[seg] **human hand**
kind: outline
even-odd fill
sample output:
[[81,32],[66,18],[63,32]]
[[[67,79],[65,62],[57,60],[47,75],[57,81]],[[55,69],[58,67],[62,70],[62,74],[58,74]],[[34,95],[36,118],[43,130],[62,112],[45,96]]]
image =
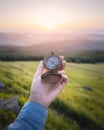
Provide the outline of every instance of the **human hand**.
[[64,73],[64,69],[66,64],[66,61],[65,61],[63,56],[61,56],[62,62],[62,67],[60,71],[57,73],[60,73],[62,76],[61,82],[60,80],[59,82],[54,84],[50,83],[42,82],[41,77],[42,73],[43,75],[44,66],[43,61],[41,61],[34,76],[30,92],[29,102],[30,101],[36,102],[42,105],[47,108],[48,108],[53,101],[54,101],[58,94],[67,83],[67,77]]

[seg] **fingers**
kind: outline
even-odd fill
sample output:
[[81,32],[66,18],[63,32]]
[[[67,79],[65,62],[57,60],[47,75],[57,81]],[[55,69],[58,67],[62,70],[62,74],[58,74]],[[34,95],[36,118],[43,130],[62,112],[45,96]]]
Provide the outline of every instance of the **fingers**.
[[61,59],[64,60],[64,56],[60,56]]
[[62,65],[59,71],[57,72],[62,75],[62,80],[60,82],[62,85],[63,86],[67,84],[68,77],[65,75],[65,71],[64,70],[66,65],[66,61],[64,60],[64,56],[60,56],[60,57],[62,60]]
[[64,70],[66,65],[66,61],[64,59],[62,62],[62,68],[60,69]]
[[44,66],[43,61],[40,61],[40,63],[35,74],[35,76],[41,75],[43,71]]
[[64,60],[64,56],[60,56],[60,57],[62,61],[62,65],[60,69],[60,70],[64,70],[64,69],[66,65],[66,61]]
[[63,74],[65,74],[65,71],[64,70],[61,70],[57,72],[62,75]]
[[65,86],[67,84],[68,80],[68,79],[67,75],[63,74],[62,76],[62,80],[59,82],[63,85],[61,86]]
[[[58,73],[62,75],[62,78],[60,82],[62,86],[65,86],[67,84],[68,78],[66,74],[65,76],[65,71],[63,70],[65,66],[66,65],[64,65],[62,70],[58,71]],[[64,62],[65,64],[67,63],[65,62]]]

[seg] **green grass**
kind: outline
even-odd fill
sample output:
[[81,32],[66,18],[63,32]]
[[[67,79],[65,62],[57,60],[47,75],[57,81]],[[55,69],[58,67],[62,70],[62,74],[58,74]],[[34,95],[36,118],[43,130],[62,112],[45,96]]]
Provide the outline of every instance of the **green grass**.
[[[104,69],[104,65],[103,63],[99,64],[76,64],[68,63],[65,71],[68,76],[69,81],[67,85],[58,96],[54,103],[52,105],[49,110],[49,114],[48,116],[46,125],[45,130],[97,130],[103,130],[104,128],[104,122],[103,124],[104,118]],[[0,92],[0,97],[5,99],[8,98],[12,97],[17,94],[19,98],[19,102],[21,106],[25,103],[28,98],[29,94],[29,91],[34,73],[35,72],[39,62],[0,62],[0,82],[3,82],[5,85],[5,90],[4,92]],[[89,91],[84,89],[83,86],[87,86],[91,87],[94,91]],[[6,125],[7,124],[11,122],[6,120],[4,124],[0,119],[0,124]],[[15,117],[12,118],[12,113],[11,115],[11,120]],[[1,112],[0,115],[2,114],[3,115]]]

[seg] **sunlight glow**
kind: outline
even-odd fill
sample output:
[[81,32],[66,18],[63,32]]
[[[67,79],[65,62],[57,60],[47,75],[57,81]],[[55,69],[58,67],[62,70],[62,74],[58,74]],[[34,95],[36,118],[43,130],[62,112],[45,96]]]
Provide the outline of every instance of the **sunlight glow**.
[[45,30],[51,32],[55,30],[76,29],[83,29],[104,28],[104,18],[101,16],[103,16],[104,2],[103,0],[94,0],[90,1],[82,2],[82,0],[78,0],[81,2],[77,2],[76,0],[70,0],[66,2],[63,1],[65,0],[59,1],[41,1],[41,2],[34,0],[21,0],[21,2],[14,0],[10,0],[13,1],[12,4],[7,0],[3,1],[0,1],[0,30]]
[[54,28],[54,24],[50,22],[48,22],[45,24],[48,29],[53,29]]

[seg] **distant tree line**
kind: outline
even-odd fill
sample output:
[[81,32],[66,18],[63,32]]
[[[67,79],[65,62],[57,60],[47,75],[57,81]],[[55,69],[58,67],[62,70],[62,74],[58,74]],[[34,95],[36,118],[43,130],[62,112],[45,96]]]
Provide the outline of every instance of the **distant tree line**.
[[[69,56],[65,57],[65,58],[67,62],[80,63],[93,63],[104,62],[104,52],[96,52],[92,53],[93,52],[74,56]],[[41,56],[35,56],[27,54],[17,54],[5,53],[1,53],[0,56],[0,60],[3,61],[39,61],[43,59],[45,57],[40,55]]]
[[22,55],[18,55],[14,54],[16,55],[10,54],[12,55],[8,54],[9,55],[5,54],[4,55],[0,55],[0,60],[3,61],[31,61],[36,60],[34,61],[39,61],[43,59],[43,56],[36,56]]
[[84,53],[80,55],[77,55],[72,57],[68,56],[70,57],[66,57],[66,59],[68,62],[81,63],[93,63],[104,62],[104,51],[93,51],[95,52],[90,52]]
[[91,57],[87,58],[75,57],[66,57],[66,61],[68,62],[79,63],[93,63],[104,62],[104,58],[89,58]]

